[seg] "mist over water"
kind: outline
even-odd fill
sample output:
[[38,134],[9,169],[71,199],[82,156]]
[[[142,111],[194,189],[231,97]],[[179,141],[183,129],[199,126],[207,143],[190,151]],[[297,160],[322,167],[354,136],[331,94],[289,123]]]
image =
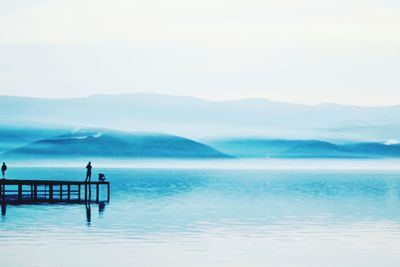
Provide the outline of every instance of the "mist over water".
[[[373,166],[367,163],[347,162],[353,169],[334,169],[334,165],[324,169],[300,169],[301,166],[317,166],[322,162],[311,161],[281,161],[282,166],[291,165],[286,168],[267,168],[261,169],[216,167],[205,168],[202,162],[198,168],[160,168],[144,168],[137,163],[136,168],[112,168],[104,164],[95,165],[94,173],[103,172],[111,183],[111,202],[105,204],[79,205],[6,205],[6,211],[0,221],[0,256],[3,266],[134,266],[350,266],[399,266],[398,249],[400,242],[400,171],[396,166],[397,162],[386,162],[371,170],[361,170],[362,166]],[[85,169],[81,168],[52,166],[47,168],[29,167],[11,167],[7,178],[84,180]]]
[[[226,169],[230,170],[234,169],[253,170],[400,170],[400,159],[341,159],[325,159],[321,158],[303,159],[240,159],[236,158],[230,159],[216,159],[212,160],[202,159],[187,160],[177,159],[148,159],[128,160],[118,159],[114,160],[101,158],[97,159],[89,158],[81,158],[83,159],[47,160],[16,160],[8,164],[17,167],[52,167],[57,168],[61,166],[66,167],[71,167],[80,168],[84,167],[87,161],[93,161],[95,167],[102,168],[111,168],[146,169],[150,168],[157,169]],[[11,174],[14,171],[10,170]]]

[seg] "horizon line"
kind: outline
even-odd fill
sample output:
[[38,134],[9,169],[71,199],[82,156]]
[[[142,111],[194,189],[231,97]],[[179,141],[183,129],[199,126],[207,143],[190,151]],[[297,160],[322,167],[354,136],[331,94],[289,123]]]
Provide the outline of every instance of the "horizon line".
[[129,92],[125,93],[104,93],[94,94],[79,96],[74,96],[68,97],[64,96],[58,97],[53,96],[49,97],[43,96],[18,95],[0,94],[0,97],[6,97],[25,98],[32,99],[55,100],[68,100],[81,99],[93,97],[105,96],[116,97],[120,96],[137,95],[149,95],[169,97],[173,97],[188,98],[206,101],[211,102],[237,102],[249,100],[259,100],[269,102],[285,104],[296,105],[300,105],[313,107],[320,106],[333,105],[345,107],[375,108],[382,108],[399,107],[400,104],[374,105],[350,104],[339,103],[333,102],[322,102],[313,104],[309,103],[293,102],[288,101],[271,99],[266,97],[254,96],[236,98],[216,99],[212,99],[204,97],[187,95],[167,94],[162,93],[142,92]]

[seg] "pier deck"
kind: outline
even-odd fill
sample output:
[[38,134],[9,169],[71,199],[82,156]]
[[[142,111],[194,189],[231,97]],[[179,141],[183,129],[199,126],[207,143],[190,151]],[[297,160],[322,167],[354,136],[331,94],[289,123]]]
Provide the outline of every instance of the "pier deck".
[[95,189],[95,201],[100,202],[100,187],[105,186],[107,190],[106,197],[106,201],[109,202],[110,198],[110,183],[107,181],[93,181],[89,182],[79,181],[51,180],[31,180],[9,179],[0,179],[0,201],[20,202],[28,200],[42,202],[71,202],[92,201],[92,185]]

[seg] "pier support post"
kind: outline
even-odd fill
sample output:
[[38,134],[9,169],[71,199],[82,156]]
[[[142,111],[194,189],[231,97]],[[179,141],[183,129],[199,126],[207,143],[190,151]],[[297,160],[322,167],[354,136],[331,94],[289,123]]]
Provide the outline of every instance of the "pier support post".
[[61,201],[62,199],[63,191],[63,187],[60,183],[60,193],[59,191],[60,196],[59,197]]
[[22,201],[22,185],[18,185],[18,200],[21,201]]
[[90,202],[91,200],[91,185],[89,182],[88,187],[88,194],[89,196],[88,197]]
[[81,200],[81,186],[82,185],[78,184],[78,200]]
[[107,202],[111,201],[110,200],[110,185],[108,182],[107,187]]
[[86,201],[88,196],[87,195],[88,191],[87,193],[88,189],[88,185],[86,183],[85,185],[85,201]]
[[33,199],[36,200],[37,200],[38,186],[39,185],[34,185],[33,194]]
[[3,187],[2,200],[5,200],[6,198],[6,186],[4,183]]
[[96,184],[96,202],[99,202],[99,184]]
[[71,194],[71,186],[72,185],[68,184],[67,189],[67,196],[68,202],[70,200]]
[[49,185],[49,200],[52,201],[53,199],[53,185]]

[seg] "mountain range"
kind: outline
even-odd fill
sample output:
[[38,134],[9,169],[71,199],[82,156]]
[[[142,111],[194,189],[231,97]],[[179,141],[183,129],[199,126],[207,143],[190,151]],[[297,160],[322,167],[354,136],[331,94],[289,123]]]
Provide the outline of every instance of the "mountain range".
[[269,158],[400,158],[400,144],[395,140],[386,143],[368,142],[357,142],[335,143],[318,140],[305,140],[246,138],[231,138],[209,139],[201,143],[184,137],[161,133],[137,132],[126,132],[107,129],[77,129],[73,130],[61,129],[22,129],[14,128],[12,129],[0,129],[0,137],[3,148],[8,148],[1,151],[1,158],[6,161],[33,160],[47,160],[64,159],[77,160],[112,159],[116,160],[127,159],[200,159]]
[[340,144],[317,140],[292,140],[248,138],[235,138],[231,139],[224,139],[210,140],[206,143],[228,154],[240,158],[400,158],[400,143],[390,143],[362,142],[340,143]]
[[102,128],[109,128],[130,131],[164,132],[196,139],[215,137],[259,137],[271,139],[313,139],[337,141],[346,140],[383,142],[389,139],[399,139],[400,133],[400,106],[372,107],[345,106],[333,104],[311,105],[292,104],[272,101],[264,99],[247,99],[231,101],[210,101],[198,98],[137,93],[124,95],[100,95],[71,99],[51,99],[5,96],[0,96],[0,124],[4,126],[16,126],[70,128],[79,127]]
[[51,99],[5,96],[0,96],[0,151],[3,159],[91,158],[113,158],[117,159],[160,158],[194,159],[251,158],[362,158],[400,157],[400,106],[372,107],[343,106],[334,104],[312,105],[304,105],[276,102],[263,99],[247,99],[232,101],[210,101],[198,98],[149,94],[128,94],[126,95],[101,95],[71,99]]

